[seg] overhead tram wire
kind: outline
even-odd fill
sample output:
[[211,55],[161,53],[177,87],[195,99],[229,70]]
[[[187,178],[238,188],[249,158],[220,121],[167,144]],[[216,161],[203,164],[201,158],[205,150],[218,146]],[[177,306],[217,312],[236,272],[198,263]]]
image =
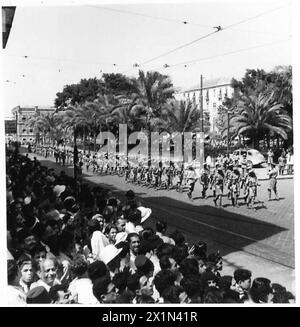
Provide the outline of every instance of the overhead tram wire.
[[[138,66],[141,66],[160,58],[177,51],[188,46],[201,40],[207,38],[212,35],[220,31],[218,30],[217,30],[203,36],[199,38],[189,42],[176,48],[162,54],[150,59],[139,64]],[[122,73],[125,74],[131,71],[134,68],[132,68],[128,70],[124,72]]]
[[[257,18],[275,11],[286,7],[290,5],[290,4],[286,5],[285,3],[285,5],[266,11],[254,16],[245,19],[226,26],[224,27],[219,26],[213,28],[216,28],[216,30],[203,36],[184,44],[166,52],[162,54],[145,61],[139,64],[138,66],[141,66],[149,63],[160,58],[172,53],[184,48],[211,36],[219,32],[226,30],[235,26],[237,26],[246,22]],[[129,72],[134,68],[131,68],[126,71],[123,72],[124,75]]]
[[229,25],[223,28],[223,30],[225,30],[241,24],[254,19],[258,18],[262,16],[273,12],[286,7],[290,6],[290,2],[289,4],[281,5],[283,6],[277,7],[275,8],[261,13],[252,17],[247,18],[243,20],[237,22]]
[[[203,36],[184,45],[178,47],[163,54],[139,64],[135,64],[134,67],[139,67],[140,65],[144,65],[161,57],[176,51],[180,50],[180,49],[190,45],[218,32],[218,31],[225,30],[229,28],[233,27],[264,15],[271,12],[278,10],[284,7],[286,7],[291,4],[287,4],[289,5],[284,5],[262,13],[227,26]],[[89,62],[65,58],[61,59],[43,57],[37,56],[17,55],[5,53],[6,56],[13,57],[26,58],[24,59],[30,58],[40,60],[46,60],[60,62],[62,61],[67,62],[80,64],[87,65],[110,65],[121,67],[129,66],[125,64],[119,64],[104,62]],[[202,25],[189,22],[186,22],[179,20],[159,17],[136,13],[117,9],[108,8],[100,6],[91,6],[89,7],[95,7],[99,9],[103,9],[123,13],[147,17],[157,19],[166,20],[179,23],[178,22],[201,26],[204,27],[212,27],[210,26]],[[122,73],[124,74],[132,70],[132,68]]]
[[173,23],[178,23],[186,25],[190,25],[199,26],[205,28],[211,28],[211,26],[207,25],[200,24],[191,22],[186,20],[175,19],[163,17],[154,16],[146,14],[140,13],[119,9],[115,9],[107,7],[94,5],[89,5],[89,7],[98,8],[96,9],[101,9],[109,11],[121,13],[125,14],[139,16],[154,19],[166,21]]
[[[134,12],[125,10],[109,8],[107,7],[93,5],[89,5],[89,7],[92,7],[97,9],[101,9],[109,11],[114,12],[131,15],[145,17],[147,18],[161,20],[166,21],[172,23],[178,23],[191,26],[198,26],[203,28],[207,28],[211,29],[211,26],[197,23],[191,21],[176,19],[161,17]],[[275,35],[264,31],[260,31],[250,30],[246,29],[248,30],[242,30],[245,32],[264,34]]]
[[[246,48],[236,50],[224,53],[218,54],[213,56],[205,57],[188,61],[175,64],[166,64],[162,67],[165,68],[171,68],[183,65],[186,65],[208,60],[216,58],[221,56],[225,56],[229,55],[246,51],[258,48],[260,48],[283,42],[287,42],[292,39],[290,38],[292,37],[289,38],[284,40],[280,40],[272,42]],[[161,67],[162,66],[158,67],[155,69],[163,68]]]

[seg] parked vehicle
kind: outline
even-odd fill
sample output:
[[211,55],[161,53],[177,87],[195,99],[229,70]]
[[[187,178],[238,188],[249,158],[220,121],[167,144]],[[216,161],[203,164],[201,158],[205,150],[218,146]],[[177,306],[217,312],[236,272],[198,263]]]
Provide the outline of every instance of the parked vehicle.
[[240,163],[242,159],[244,154],[246,154],[247,161],[249,165],[254,166],[262,164],[266,162],[266,159],[262,153],[255,149],[240,149],[236,150],[229,156],[234,159],[235,158],[239,160]]

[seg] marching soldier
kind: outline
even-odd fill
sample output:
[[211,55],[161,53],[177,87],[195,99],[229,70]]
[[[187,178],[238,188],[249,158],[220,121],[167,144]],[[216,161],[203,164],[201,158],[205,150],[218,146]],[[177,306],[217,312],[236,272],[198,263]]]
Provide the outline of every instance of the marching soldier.
[[202,197],[203,199],[207,199],[207,195],[206,193],[209,186],[209,171],[206,164],[204,164],[203,171],[201,174],[200,179],[200,183],[202,186]]
[[215,196],[214,200],[215,206],[220,207],[222,207],[222,199],[224,183],[224,175],[223,170],[219,168],[217,171],[217,172],[214,179],[215,192]]
[[194,168],[190,166],[188,169],[187,175],[186,180],[187,178],[187,184],[189,189],[187,194],[190,200],[191,198],[192,200],[192,192],[193,192],[196,180],[197,179],[195,170]]
[[274,192],[276,201],[277,200],[279,200],[278,196],[277,187],[277,181],[278,171],[275,167],[275,165],[274,163],[270,163],[271,167],[268,173],[269,177],[269,185],[268,187],[269,201],[271,201],[272,192]]

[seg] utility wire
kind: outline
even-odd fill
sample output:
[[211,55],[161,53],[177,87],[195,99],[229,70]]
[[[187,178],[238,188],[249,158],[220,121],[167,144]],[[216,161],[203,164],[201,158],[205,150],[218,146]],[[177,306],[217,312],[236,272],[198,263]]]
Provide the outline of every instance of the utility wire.
[[[219,26],[213,28],[217,28],[216,30],[203,36],[191,41],[173,49],[159,55],[143,62],[138,65],[136,64],[135,68],[136,67],[141,66],[149,63],[155,60],[160,58],[177,51],[193,44],[211,36],[221,31],[223,31],[246,22],[257,18],[275,11],[288,6],[289,5],[284,5],[279,7],[263,12],[259,14],[245,19],[234,23],[224,27]],[[127,73],[133,69],[134,68],[132,68],[122,73],[124,74]]]
[[15,57],[28,59],[32,59],[45,60],[57,62],[68,62],[80,64],[89,65],[102,65],[119,66],[127,66],[129,65],[112,63],[104,62],[100,62],[82,61],[70,59],[58,58],[43,57],[27,55],[21,55],[11,54],[5,53],[6,56],[11,57]]

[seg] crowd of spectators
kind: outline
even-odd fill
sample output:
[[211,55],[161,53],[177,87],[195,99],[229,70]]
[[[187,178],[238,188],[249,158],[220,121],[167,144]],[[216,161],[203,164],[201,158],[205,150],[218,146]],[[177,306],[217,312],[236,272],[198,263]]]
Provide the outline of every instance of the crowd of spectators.
[[[110,191],[99,186],[92,187],[86,184],[77,185],[73,178],[66,175],[63,171],[57,175],[54,170],[43,166],[36,158],[32,159],[15,151],[7,150],[6,156],[7,218],[7,244],[8,304],[13,306],[31,304],[67,304],[76,303],[88,305],[106,303],[130,303],[134,304],[173,303],[289,303],[294,301],[294,295],[283,286],[273,283],[265,277],[251,279],[253,273],[246,269],[236,269],[233,275],[222,275],[222,257],[220,253],[209,253],[205,241],[189,245],[182,231],[176,230],[169,234],[167,223],[152,215],[152,210],[143,206],[132,190],[127,191],[122,200],[113,196]],[[150,228],[146,222],[151,217],[155,219],[154,228]]]

